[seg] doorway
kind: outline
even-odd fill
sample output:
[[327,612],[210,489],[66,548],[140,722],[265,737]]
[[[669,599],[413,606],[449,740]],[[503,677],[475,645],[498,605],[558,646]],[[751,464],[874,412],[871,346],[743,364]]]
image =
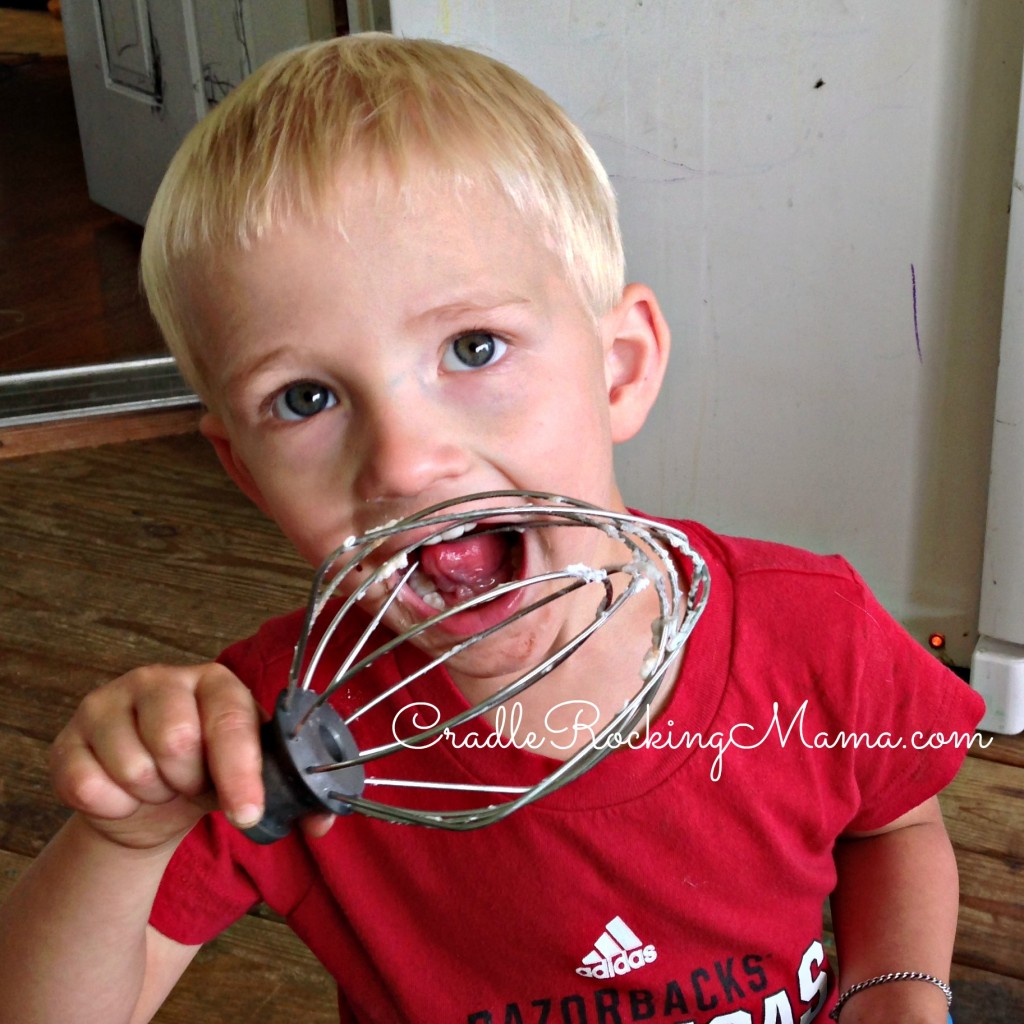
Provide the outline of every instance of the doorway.
[[[180,377],[147,310],[138,285],[138,260],[143,228],[97,204],[89,196],[58,0],[22,0],[0,5],[0,122],[4,129],[0,151],[0,429],[122,413],[195,406],[199,403]],[[383,27],[380,2],[333,0],[334,34],[346,34],[352,28]]]
[[[0,150],[0,424],[24,425],[131,406],[164,398],[173,407],[197,402],[167,360],[164,345],[139,292],[137,271],[142,228],[92,202],[87,189],[59,5],[23,2],[18,8],[0,7],[0,120],[4,125],[4,143]],[[137,372],[119,387],[110,366],[135,366]]]

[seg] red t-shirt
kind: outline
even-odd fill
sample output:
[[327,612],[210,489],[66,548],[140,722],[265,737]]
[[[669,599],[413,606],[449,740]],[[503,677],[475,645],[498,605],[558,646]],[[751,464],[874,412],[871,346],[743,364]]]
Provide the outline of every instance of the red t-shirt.
[[[491,826],[467,833],[398,826],[354,815],[340,819],[324,839],[308,841],[295,834],[268,848],[254,845],[213,814],[204,819],[181,845],[167,871],[151,917],[156,928],[184,944],[208,941],[261,899],[284,916],[337,980],[342,1021],[593,1024],[671,1021],[680,1024],[795,1024],[812,1020],[835,1001],[821,938],[823,903],[836,883],[832,846],[841,833],[879,828],[935,794],[952,780],[966,747],[938,737],[972,733],[984,709],[979,697],[896,625],[845,561],[767,543],[718,537],[697,524],[680,524],[710,567],[711,599],[689,642],[672,696],[643,745],[615,751],[577,781]],[[473,750],[441,742],[427,750],[405,751],[386,765],[391,776],[498,784],[532,784],[553,764],[524,749]],[[302,617],[296,615],[272,621],[222,658],[269,708],[284,684]],[[388,740],[394,715],[415,699],[453,708],[465,706],[446,674],[438,671],[395,698],[362,728]],[[417,651],[402,647],[336,702],[355,706],[422,663]],[[362,748],[375,737],[356,734]]]

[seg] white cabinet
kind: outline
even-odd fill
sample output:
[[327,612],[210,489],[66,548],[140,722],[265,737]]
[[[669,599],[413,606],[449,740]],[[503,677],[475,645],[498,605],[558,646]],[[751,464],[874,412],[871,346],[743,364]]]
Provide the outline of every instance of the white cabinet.
[[328,0],[108,0],[72,0],[63,5],[63,18],[78,121],[90,194],[97,203],[141,224],[168,163],[189,128],[238,82],[273,53],[334,33],[333,8]]

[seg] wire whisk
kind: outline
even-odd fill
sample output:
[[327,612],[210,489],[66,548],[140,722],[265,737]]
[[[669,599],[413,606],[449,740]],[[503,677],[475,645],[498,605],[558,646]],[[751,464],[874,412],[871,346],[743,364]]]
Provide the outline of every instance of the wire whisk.
[[[288,679],[262,735],[267,810],[262,821],[245,833],[256,842],[270,843],[288,834],[295,819],[308,812],[357,813],[385,821],[455,830],[475,829],[490,824],[578,778],[631,736],[664,684],[708,601],[710,580],[706,564],[681,530],[634,514],[604,510],[572,498],[546,493],[509,490],[486,492],[444,502],[345,541],[317,570]],[[651,589],[658,599],[648,648],[637,669],[635,693],[593,737],[531,786],[497,785],[392,777],[386,762],[397,754],[426,746],[505,706],[549,675],[640,593]],[[411,734],[359,749],[351,725],[384,710],[394,698],[500,630],[585,587],[595,588],[598,597],[592,617],[558,647],[484,700],[433,721],[419,722]],[[425,547],[464,536],[512,535],[560,527],[600,530],[619,544],[625,556],[613,565],[572,564],[533,576],[509,579],[445,605],[397,635],[381,628],[385,615],[417,571]],[[343,715],[330,701],[385,657],[461,615],[521,590],[530,592],[505,618],[467,636],[455,635],[443,649],[426,657],[422,665]],[[479,806],[444,806],[426,809],[368,797],[366,791],[400,793],[426,789],[439,794],[457,794],[461,804],[475,794],[483,801]],[[354,628],[357,638],[319,692],[312,687],[319,668],[341,632],[349,638]],[[382,590],[387,594],[370,617],[360,606]],[[380,564],[367,573],[376,552]]]

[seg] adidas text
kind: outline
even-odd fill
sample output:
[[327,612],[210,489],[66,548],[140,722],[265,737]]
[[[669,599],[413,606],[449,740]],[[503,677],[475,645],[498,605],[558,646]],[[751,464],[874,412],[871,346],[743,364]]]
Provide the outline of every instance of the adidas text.
[[635,969],[642,967],[657,960],[657,951],[654,945],[650,944],[643,947],[623,952],[613,957],[603,960],[592,966],[581,966],[575,969],[579,976],[601,979],[606,979],[624,975]]

